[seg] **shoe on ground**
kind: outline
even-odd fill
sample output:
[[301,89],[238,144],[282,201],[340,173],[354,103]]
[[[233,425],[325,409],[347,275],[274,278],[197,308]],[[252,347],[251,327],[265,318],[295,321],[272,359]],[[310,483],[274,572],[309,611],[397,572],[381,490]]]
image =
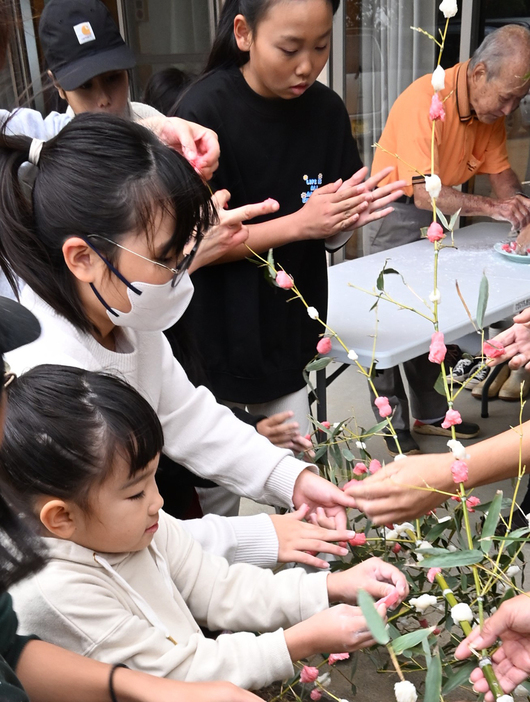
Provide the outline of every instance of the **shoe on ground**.
[[530,372],[523,368],[520,369],[509,371],[509,375],[499,391],[498,395],[500,399],[507,401],[511,401],[515,402],[520,400],[521,394],[521,384],[524,382],[522,396],[525,399],[530,391]]
[[392,435],[386,435],[384,436],[388,451],[393,457],[401,453],[405,455],[412,455],[421,453],[420,449],[409,430],[395,430],[401,451],[399,451],[395,440]]
[[469,375],[469,379],[465,385],[465,389],[472,391],[475,387],[486,380],[492,368],[485,366],[482,358],[478,358],[480,359],[475,359],[476,362]]
[[[452,438],[451,428],[446,429],[441,426],[444,420],[441,419],[436,422],[431,424],[421,422],[416,420],[413,426],[413,431],[420,434],[440,436]],[[456,438],[461,439],[470,439],[476,437],[480,431],[479,425],[470,422],[462,421],[462,423],[455,425]]]
[[[493,381],[488,389],[488,398],[494,398],[500,395],[501,390],[508,380],[510,375],[510,370],[507,365],[502,367],[497,376]],[[484,385],[489,374],[489,368],[485,379],[474,386],[472,390],[472,396],[479,400],[482,399],[483,389]],[[519,397],[519,390],[517,387],[517,400]]]
[[467,357],[463,357],[455,364],[452,370],[452,376],[455,383],[462,383],[470,377],[477,369],[480,365],[480,359]]

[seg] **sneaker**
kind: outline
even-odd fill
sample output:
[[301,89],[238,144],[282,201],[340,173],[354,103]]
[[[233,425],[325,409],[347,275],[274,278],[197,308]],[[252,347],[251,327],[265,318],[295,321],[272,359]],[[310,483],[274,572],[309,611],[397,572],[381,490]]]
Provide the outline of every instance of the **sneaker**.
[[405,455],[412,455],[421,453],[420,449],[409,430],[395,430],[401,451],[399,451],[395,440],[392,435],[386,435],[384,436],[388,451],[393,457],[401,453]]
[[463,357],[456,363],[452,370],[452,374],[454,382],[458,383],[462,383],[469,378],[473,371],[472,369],[476,370],[477,366],[477,359],[468,357]]
[[[436,422],[431,424],[421,422],[417,420],[414,422],[413,431],[420,434],[442,436],[451,438],[452,436],[451,428],[446,429],[441,426],[444,420],[441,419]],[[470,439],[476,437],[480,431],[479,425],[470,422],[462,421],[462,423],[455,425],[456,438],[461,439]]]

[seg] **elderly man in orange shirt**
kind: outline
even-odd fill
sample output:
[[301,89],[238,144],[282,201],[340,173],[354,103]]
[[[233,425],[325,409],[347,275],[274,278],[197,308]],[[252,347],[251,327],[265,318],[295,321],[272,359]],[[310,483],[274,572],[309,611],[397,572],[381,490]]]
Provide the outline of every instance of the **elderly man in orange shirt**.
[[[448,216],[460,209],[463,216],[480,215],[511,223],[515,230],[521,231],[520,240],[530,239],[530,200],[522,192],[521,183],[508,162],[504,118],[516,109],[529,90],[530,52],[530,31],[519,25],[507,25],[488,35],[469,61],[458,64],[445,72],[445,88],[440,92],[446,114],[445,121],[435,121],[434,172],[440,176],[442,188],[436,204]],[[432,124],[429,113],[433,91],[430,74],[415,81],[396,99],[379,143],[386,150],[376,149],[372,172],[392,165],[395,169],[386,182],[404,178],[409,184],[402,198],[394,203],[394,213],[364,227],[364,252],[369,254],[420,239],[420,229],[432,222],[432,205],[422,175],[431,175],[431,144]],[[449,437],[449,431],[440,426],[447,409],[446,400],[433,389],[440,367],[429,362],[426,355],[404,363],[404,369],[409,385],[415,432]],[[419,448],[410,431],[408,399],[398,367],[379,372],[374,382],[379,394],[388,397],[394,411],[394,424],[403,453],[419,453]],[[479,173],[488,174],[495,197],[486,197],[460,192],[454,188]],[[472,438],[479,433],[479,425],[464,422],[457,427],[457,438]],[[389,435],[386,440],[389,452],[394,455],[398,452],[395,442]],[[391,154],[399,154],[404,162]],[[376,418],[380,414],[374,406]]]

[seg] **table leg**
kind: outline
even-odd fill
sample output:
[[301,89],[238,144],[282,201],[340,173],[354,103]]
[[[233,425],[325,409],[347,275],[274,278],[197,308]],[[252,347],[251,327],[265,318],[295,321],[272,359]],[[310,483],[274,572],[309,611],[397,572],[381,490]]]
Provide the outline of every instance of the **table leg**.
[[481,406],[481,418],[489,418],[488,405],[489,398],[488,396],[488,392],[491,385],[499,373],[502,368],[507,362],[499,364],[492,369],[484,383],[482,391]]

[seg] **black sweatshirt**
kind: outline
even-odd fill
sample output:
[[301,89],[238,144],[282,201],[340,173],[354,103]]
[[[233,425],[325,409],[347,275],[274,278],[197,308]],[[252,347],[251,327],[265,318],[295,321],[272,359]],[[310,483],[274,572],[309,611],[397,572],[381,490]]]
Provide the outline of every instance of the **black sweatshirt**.
[[[290,214],[298,210],[315,187],[349,177],[362,166],[346,109],[341,99],[332,90],[317,82],[301,96],[291,100],[263,98],[251,89],[237,68],[217,70],[198,82],[185,94],[177,115],[216,130],[221,150],[220,165],[212,180],[212,189],[227,188],[231,193],[230,208],[273,197],[281,204],[279,212],[254,222]],[[203,268],[193,274],[195,293],[188,312],[214,394],[220,399],[248,403],[268,402],[304,387],[302,369],[316,353],[316,346],[322,327],[308,316],[305,308],[299,300],[288,302],[291,292],[271,286],[265,279],[264,271],[246,260]],[[327,308],[327,276],[324,240],[308,240],[284,245],[274,250],[274,258],[293,278],[310,306],[315,306],[324,320]]]

